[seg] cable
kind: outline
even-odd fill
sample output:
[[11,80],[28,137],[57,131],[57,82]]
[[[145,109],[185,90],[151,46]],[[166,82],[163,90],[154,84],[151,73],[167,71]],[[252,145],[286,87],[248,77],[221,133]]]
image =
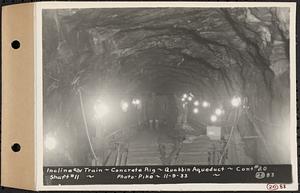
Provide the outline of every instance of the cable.
[[229,137],[225,146],[224,145],[224,149],[221,156],[220,155],[219,164],[220,165],[222,161],[226,151],[229,145],[229,143],[232,137],[235,126],[237,123],[239,119],[239,116],[238,111],[236,111],[234,124],[231,129]]
[[92,144],[89,133],[88,128],[86,116],[83,103],[81,90],[78,87],[78,90],[77,90],[79,94],[81,109],[83,119],[85,127],[84,126],[85,130],[88,140],[90,148],[95,160],[98,161],[98,160],[93,147]]

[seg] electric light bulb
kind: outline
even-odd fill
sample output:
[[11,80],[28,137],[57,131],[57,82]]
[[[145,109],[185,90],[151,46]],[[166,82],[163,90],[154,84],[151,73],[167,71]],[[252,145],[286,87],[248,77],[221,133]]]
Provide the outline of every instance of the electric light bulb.
[[141,102],[139,99],[136,99],[136,105],[139,105]]
[[98,119],[100,119],[107,114],[108,114],[109,110],[108,106],[101,101],[97,101],[97,102],[94,106],[95,113],[95,117]]
[[206,101],[203,101],[202,105],[205,109],[206,108],[210,106],[210,103]]
[[224,113],[224,112],[221,108],[217,108],[215,111],[215,114],[219,116],[220,115]]
[[241,98],[237,96],[234,96],[231,101],[231,103],[233,107],[237,107],[241,105]]
[[212,122],[216,122],[217,120],[217,116],[216,115],[212,115],[210,118],[210,119]]
[[128,110],[129,104],[127,102],[123,101],[121,103],[121,108],[123,112],[127,112]]
[[48,150],[52,150],[56,147],[57,143],[55,138],[52,136],[47,135],[45,141],[45,146]]
[[199,110],[198,108],[194,108],[193,111],[194,114],[198,114]]

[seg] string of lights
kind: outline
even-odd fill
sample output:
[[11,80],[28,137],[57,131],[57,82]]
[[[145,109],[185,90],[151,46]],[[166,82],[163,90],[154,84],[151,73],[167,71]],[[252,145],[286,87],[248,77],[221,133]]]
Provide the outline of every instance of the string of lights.
[[[228,110],[228,117],[230,117],[230,112],[234,111],[235,113],[233,123],[228,125],[223,122],[221,116],[225,115],[226,111],[225,112],[224,106],[229,106],[220,104],[216,105],[206,100],[202,100],[190,92],[188,93],[184,93],[181,98],[182,106],[185,110],[183,111],[185,115],[186,120],[189,112],[190,112],[196,115],[201,112],[201,108],[209,110],[210,111],[202,111],[206,113],[210,112],[212,113],[209,117],[210,122],[214,124],[219,123],[224,123],[222,126],[231,127],[229,137],[224,147],[224,151],[223,151],[221,156],[219,162],[221,162],[232,138],[233,133],[240,116],[240,110],[243,108],[239,108],[242,104],[242,100],[240,96],[235,96],[227,102],[232,105],[232,110]],[[110,108],[110,104],[103,98],[98,98],[94,103],[93,109],[94,111],[94,118],[100,122],[104,119],[106,115],[110,114],[113,109],[114,108]],[[133,97],[130,99],[121,99],[119,105],[120,111],[124,113],[128,112],[129,108],[133,107],[137,110],[141,108],[145,103],[139,98]],[[97,162],[97,157],[93,146],[89,132],[86,115],[83,102],[81,90],[79,88],[78,90],[83,120],[85,127],[85,131],[89,144],[93,157]],[[119,132],[119,130],[112,133],[115,134]],[[187,120],[183,121],[186,122]],[[204,124],[207,125],[208,123]]]
[[[192,111],[195,114],[197,114],[201,111],[199,110],[200,104],[201,104],[202,108],[207,109],[213,106],[213,104],[212,104],[206,100],[202,100],[202,103],[200,103],[200,101],[199,99],[195,99],[196,97],[191,93],[184,93],[182,96],[181,100],[182,102],[183,108],[187,108],[193,104]],[[214,109],[212,114],[210,116],[210,121],[213,123],[217,122],[221,116],[225,114],[225,109],[222,107],[225,105],[220,105]],[[241,97],[237,96],[234,96],[230,101],[231,105],[233,108],[237,108],[241,106],[242,102],[242,101]]]

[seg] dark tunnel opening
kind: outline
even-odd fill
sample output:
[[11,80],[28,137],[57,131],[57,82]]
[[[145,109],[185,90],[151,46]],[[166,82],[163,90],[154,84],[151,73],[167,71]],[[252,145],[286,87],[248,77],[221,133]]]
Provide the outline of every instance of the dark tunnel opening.
[[[60,151],[52,151],[44,145],[47,152],[44,156],[45,165],[88,165],[92,163],[98,165],[181,164],[224,164],[289,163],[289,156],[282,156],[288,154],[289,140],[280,138],[289,126],[289,55],[288,51],[289,23],[286,8],[234,8],[230,9],[204,8],[146,8],[142,9],[123,9],[43,10],[43,24],[44,114],[44,138],[53,135],[61,137],[62,147]],[[64,154],[64,160],[50,161],[52,156],[59,153]],[[199,151],[204,151],[206,156],[198,155]],[[79,156],[86,151],[86,157]],[[79,141],[83,143],[79,146],[75,144]]]

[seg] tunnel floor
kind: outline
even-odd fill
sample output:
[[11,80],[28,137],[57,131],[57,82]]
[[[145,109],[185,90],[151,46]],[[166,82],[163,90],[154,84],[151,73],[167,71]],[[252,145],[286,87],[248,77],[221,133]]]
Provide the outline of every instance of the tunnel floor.
[[[176,151],[176,141],[170,137],[161,133],[156,132],[152,130],[144,130],[139,132],[138,132],[133,141],[129,143],[129,149],[128,156],[127,165],[146,165],[150,164],[157,165],[162,165],[164,161],[163,154],[166,160],[171,155],[172,151]],[[178,152],[175,152],[174,157],[171,164],[180,164],[184,165],[193,164],[208,164],[208,153],[210,150],[211,140],[206,136],[199,135],[201,136],[194,136],[194,139],[187,139],[183,141],[181,145],[178,145]],[[158,146],[163,146],[161,148]]]
[[224,160],[222,164],[232,165],[237,164],[254,164],[245,152],[244,145],[238,131],[234,131],[232,135],[233,141],[227,144],[228,148],[226,152],[223,151],[226,144],[226,141],[215,140],[211,139],[205,134],[196,130],[189,126],[186,126],[191,129],[178,131],[174,130],[158,130],[146,128],[136,130],[127,138],[118,139],[120,146],[114,149],[106,165],[126,165],[130,166],[145,165],[216,165],[220,164],[220,160]]

